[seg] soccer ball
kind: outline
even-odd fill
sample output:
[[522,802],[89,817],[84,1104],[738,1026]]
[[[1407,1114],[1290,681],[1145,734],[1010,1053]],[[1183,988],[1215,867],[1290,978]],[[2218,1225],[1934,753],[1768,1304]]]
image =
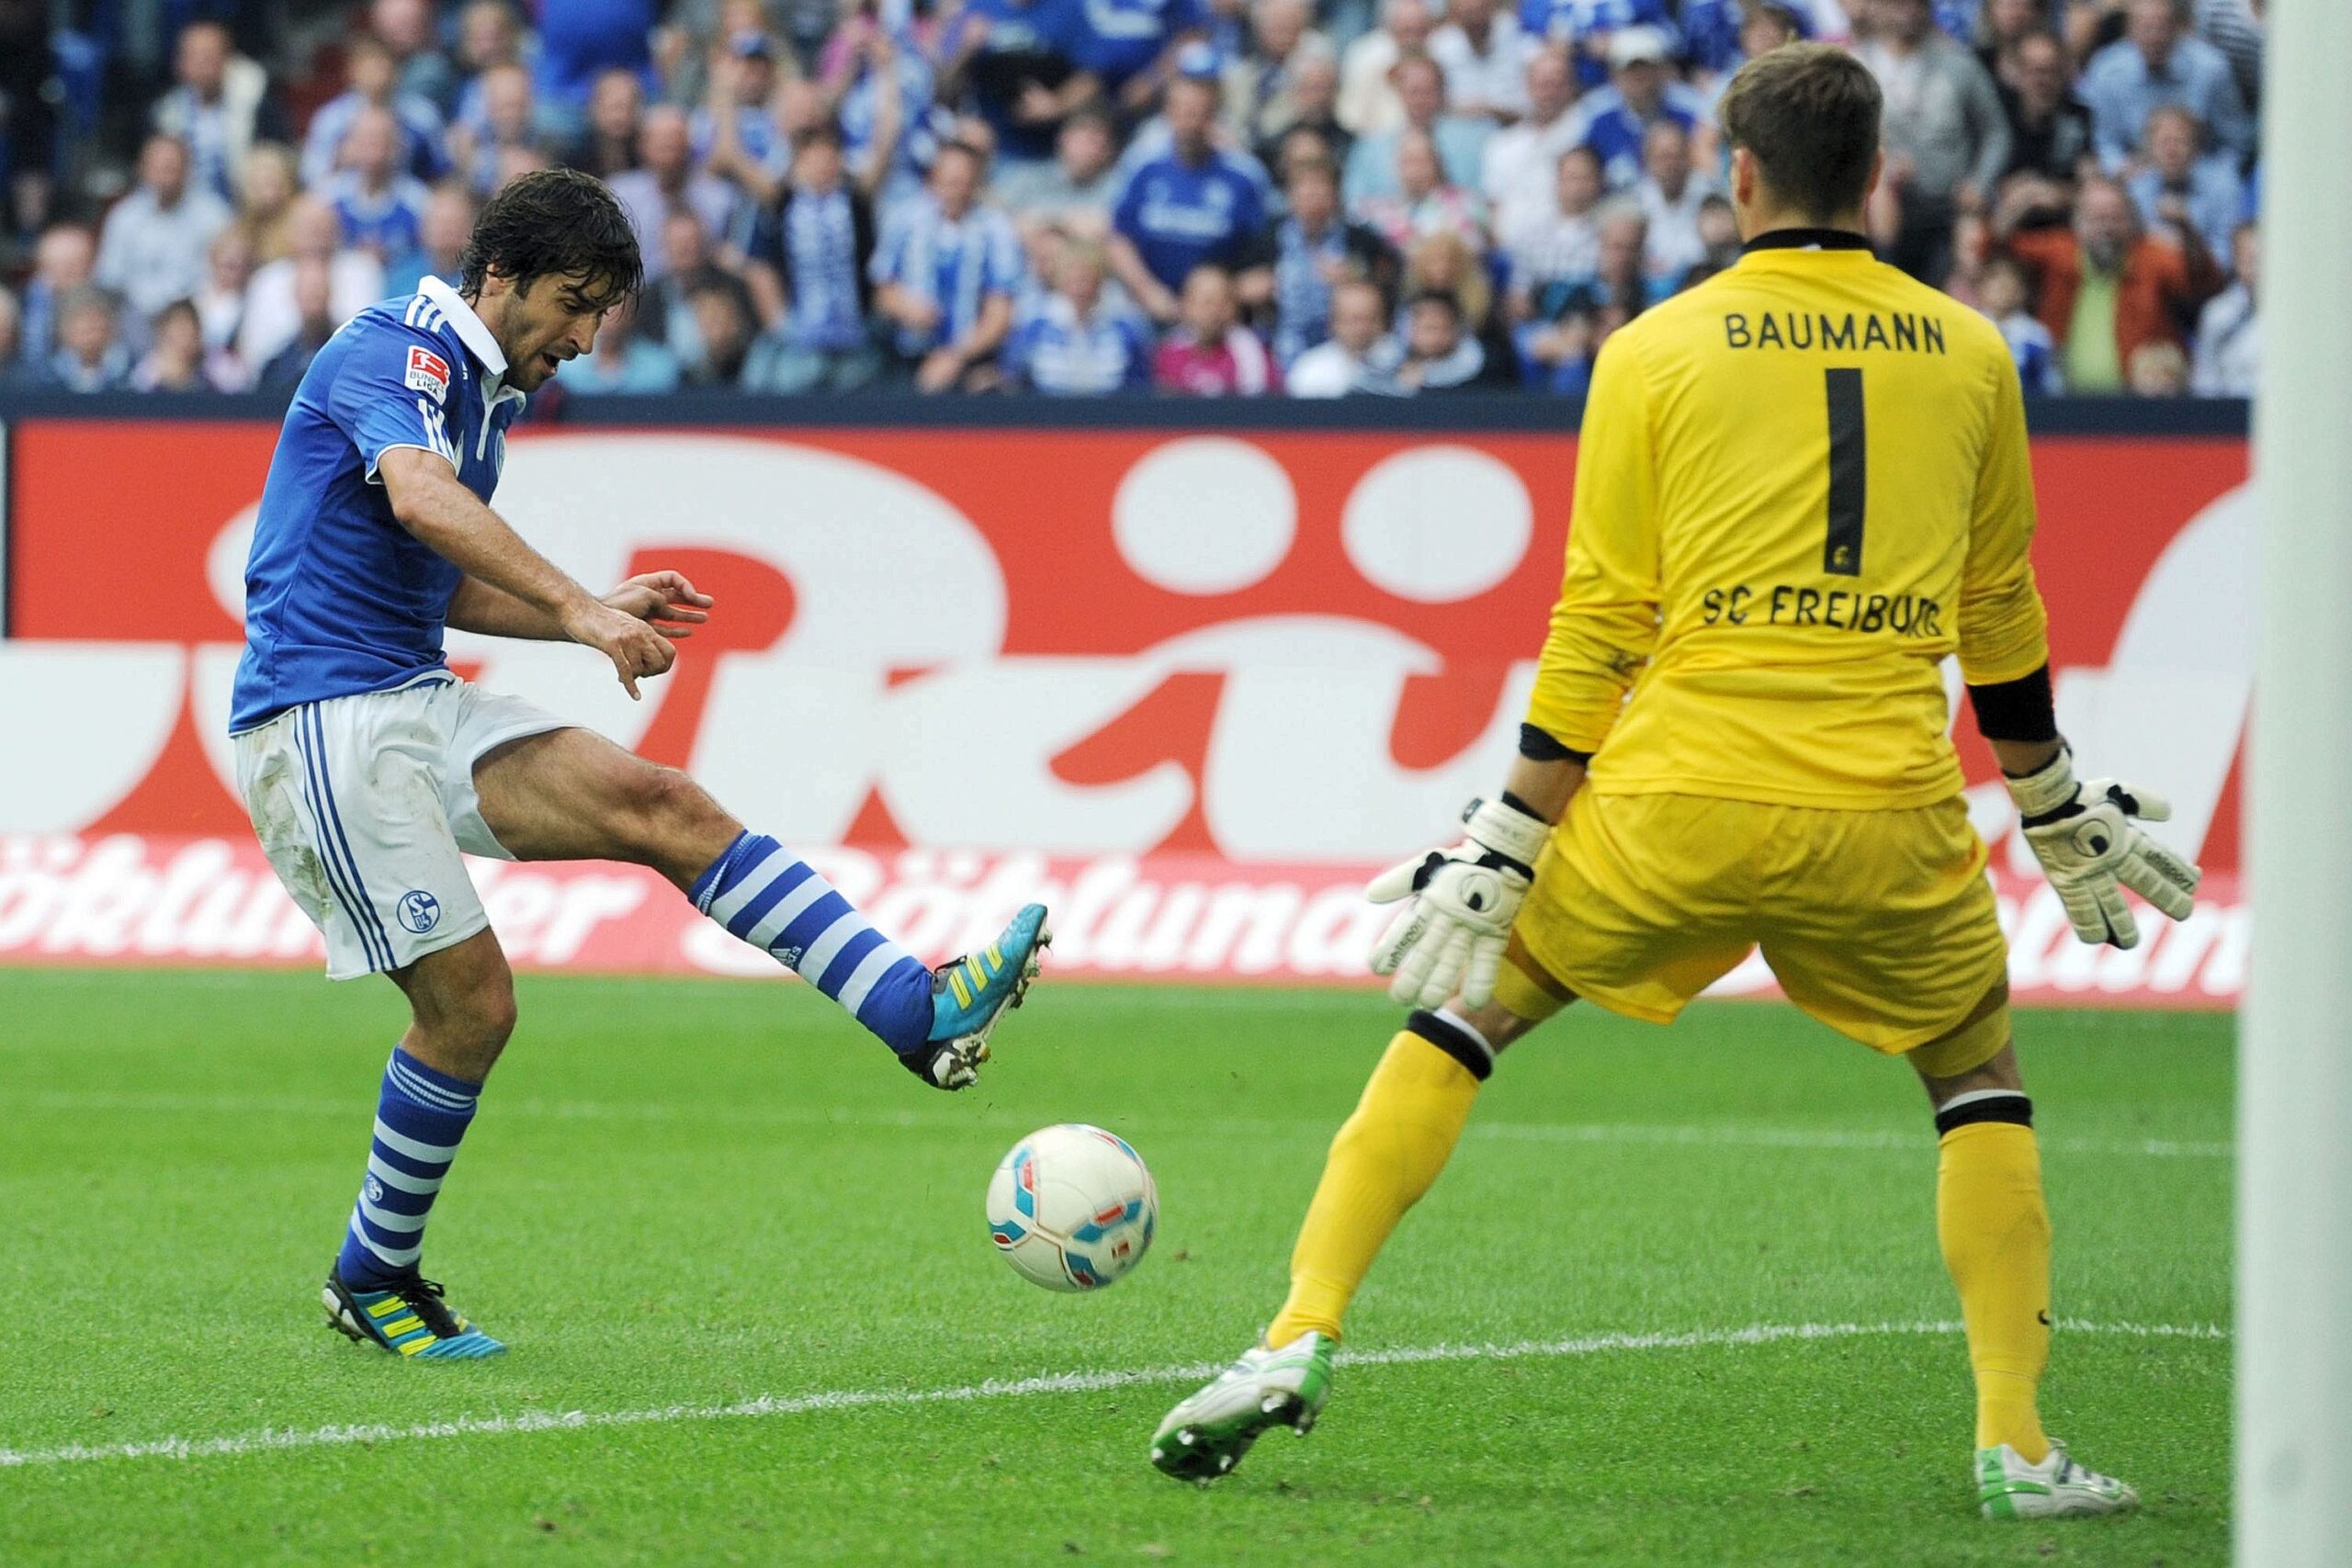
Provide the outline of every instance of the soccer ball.
[[1087,1291],[1107,1285],[1129,1271],[1147,1253],[1157,1224],[1157,1198],[1154,1181],[1141,1158],[1125,1140],[1097,1126],[1066,1123],[1047,1126],[1019,1141],[998,1166],[989,1187],[987,1206],[991,1241],[1017,1273],[1042,1287],[1063,1292]]

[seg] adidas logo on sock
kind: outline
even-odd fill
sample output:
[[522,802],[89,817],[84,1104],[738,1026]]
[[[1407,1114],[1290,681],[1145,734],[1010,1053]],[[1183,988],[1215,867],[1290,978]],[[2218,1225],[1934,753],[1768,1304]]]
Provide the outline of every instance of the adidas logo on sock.
[[804,951],[801,947],[793,946],[775,949],[772,950],[775,955],[785,966],[797,969],[803,956]]

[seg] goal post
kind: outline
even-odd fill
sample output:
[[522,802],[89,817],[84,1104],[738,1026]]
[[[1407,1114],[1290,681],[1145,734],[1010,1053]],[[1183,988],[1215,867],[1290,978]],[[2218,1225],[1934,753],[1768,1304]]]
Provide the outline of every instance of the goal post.
[[2344,819],[2352,796],[2352,5],[2344,0],[2271,0],[2264,83],[2260,395],[2255,417],[2254,468],[2261,509],[2259,646],[2245,821],[2256,959],[2242,1021],[2237,1118],[2238,1204],[2235,1550],[2241,1568],[2338,1568],[2352,1562],[2352,823]]

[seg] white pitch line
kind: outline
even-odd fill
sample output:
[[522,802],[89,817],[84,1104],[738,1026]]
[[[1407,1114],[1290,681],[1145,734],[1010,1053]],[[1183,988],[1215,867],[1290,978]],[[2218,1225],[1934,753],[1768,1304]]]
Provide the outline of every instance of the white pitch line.
[[[676,1404],[615,1411],[538,1412],[512,1416],[469,1417],[413,1425],[334,1425],[305,1429],[270,1429],[211,1438],[170,1438],[114,1445],[0,1450],[0,1468],[52,1466],[99,1461],[161,1459],[183,1461],[417,1439],[502,1436],[788,1416],[867,1408],[904,1408],[1050,1394],[1097,1392],[1134,1385],[1205,1380],[1224,1364],[1206,1362],[1153,1368],[1055,1374],[923,1390],[846,1390],[758,1398],[721,1404]],[[1939,1336],[1962,1332],[1957,1321],[1752,1325],[1742,1328],[1630,1335],[1613,1334],[1494,1344],[1444,1344],[1338,1353],[1341,1366],[1375,1366],[1577,1357],[1598,1354],[1899,1336]],[[2231,1331],[2216,1325],[2092,1322],[2062,1318],[2055,1326],[2071,1333],[2151,1338],[2227,1340]]]
[[[1471,1122],[1466,1135],[1487,1140],[1648,1145],[1896,1151],[1932,1154],[1934,1133],[1924,1118],[1917,1130],[1770,1127],[1719,1123],[1682,1124]],[[1028,1127],[1033,1118],[1001,1110],[866,1111],[790,1106],[634,1104],[521,1099],[493,1101],[497,1116],[527,1120],[893,1128]],[[70,1112],[356,1117],[363,1102],[328,1098],[250,1097],[108,1091],[39,1091],[17,1099],[24,1107]],[[2227,1160],[2235,1152],[2231,1142],[2055,1136],[2041,1142],[2045,1154]],[[1139,1134],[1196,1131],[1212,1126],[1223,1135],[1249,1133],[1328,1140],[1337,1122],[1222,1118],[1210,1124],[1146,1116],[1121,1124]]]

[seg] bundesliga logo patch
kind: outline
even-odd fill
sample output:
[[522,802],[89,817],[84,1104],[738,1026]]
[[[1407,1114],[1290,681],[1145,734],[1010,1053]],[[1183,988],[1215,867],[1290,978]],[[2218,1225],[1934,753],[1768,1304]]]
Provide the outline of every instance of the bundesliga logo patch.
[[449,367],[444,359],[423,347],[410,346],[404,383],[410,389],[428,392],[438,401],[445,400],[451,374]]

